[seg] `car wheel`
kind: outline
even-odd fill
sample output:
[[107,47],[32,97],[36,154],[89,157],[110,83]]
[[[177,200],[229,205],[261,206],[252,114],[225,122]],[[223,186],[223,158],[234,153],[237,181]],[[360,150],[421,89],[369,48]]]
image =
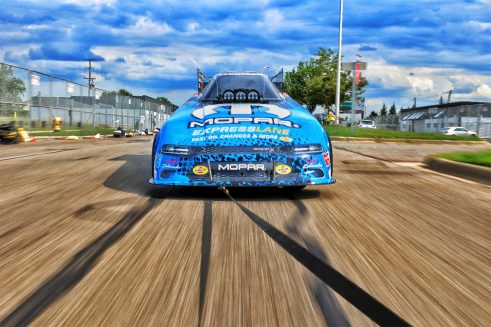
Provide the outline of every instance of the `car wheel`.
[[155,157],[155,139],[154,139],[152,147],[152,153],[151,170],[152,168],[151,175],[154,179],[155,178],[154,173]]
[[477,135],[476,134],[472,134],[469,136],[473,137],[477,137]]

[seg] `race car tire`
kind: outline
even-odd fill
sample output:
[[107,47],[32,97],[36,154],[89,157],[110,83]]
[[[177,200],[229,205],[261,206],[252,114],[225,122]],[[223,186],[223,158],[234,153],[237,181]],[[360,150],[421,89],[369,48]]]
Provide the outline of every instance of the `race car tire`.
[[155,178],[154,173],[155,157],[155,139],[154,139],[152,147],[152,156],[151,167],[152,171],[151,169],[151,174],[152,178]]

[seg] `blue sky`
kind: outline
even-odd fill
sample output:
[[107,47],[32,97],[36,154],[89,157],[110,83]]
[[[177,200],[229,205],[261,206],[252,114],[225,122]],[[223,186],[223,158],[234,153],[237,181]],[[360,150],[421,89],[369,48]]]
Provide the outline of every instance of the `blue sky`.
[[[270,73],[264,66],[291,69],[301,60],[306,60],[321,47],[337,50],[339,10],[339,0],[296,1],[292,0],[256,0],[248,1],[206,0],[134,1],[124,0],[14,1],[3,2],[0,17],[0,61],[27,67],[83,82],[85,58],[96,58],[96,86],[108,90],[126,88],[135,94],[164,95],[179,105],[194,92],[196,84],[195,68],[199,67],[208,75],[225,70],[253,70]],[[343,51],[346,60],[351,62],[358,53],[368,62],[366,100],[368,108],[378,110],[384,101],[389,105],[395,102],[398,107],[412,105],[413,97],[421,104],[434,103],[451,88],[455,100],[470,100],[491,101],[491,0],[434,1],[430,0],[401,1],[397,0],[345,0]]]

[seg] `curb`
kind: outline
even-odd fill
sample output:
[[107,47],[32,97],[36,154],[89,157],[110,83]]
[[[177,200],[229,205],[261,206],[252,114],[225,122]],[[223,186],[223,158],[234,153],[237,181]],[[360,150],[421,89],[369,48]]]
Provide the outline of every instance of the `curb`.
[[486,167],[482,166],[458,162],[429,156],[425,158],[424,162],[427,168],[443,173],[460,177],[485,184],[491,186],[491,168]]
[[330,136],[331,140],[334,141],[359,142],[385,143],[398,143],[421,144],[442,144],[465,145],[465,144],[469,145],[488,144],[488,141],[463,141],[441,140],[436,140],[414,139],[407,139],[385,138],[376,138],[354,137],[350,137]]

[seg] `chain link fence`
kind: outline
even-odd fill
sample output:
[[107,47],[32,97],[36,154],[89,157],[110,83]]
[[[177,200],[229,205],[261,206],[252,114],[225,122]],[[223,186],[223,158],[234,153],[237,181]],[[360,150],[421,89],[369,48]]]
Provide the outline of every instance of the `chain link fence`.
[[491,103],[479,102],[472,103],[470,102],[460,102],[441,105],[429,106],[404,111],[401,115],[400,126],[401,130],[405,131],[426,132],[440,132],[443,127],[463,127],[477,134],[480,138],[491,139]]
[[392,115],[378,116],[374,118],[374,121],[377,128],[389,130],[400,130],[400,118],[399,114],[396,114]]
[[41,130],[50,128],[53,120],[57,116],[63,121],[62,128],[107,127],[119,127],[137,130],[146,128],[150,130],[160,126],[164,123],[175,108],[162,104],[157,100],[147,96],[121,96],[115,93],[81,84],[72,81],[36,71],[11,65],[0,63],[0,123],[13,123],[18,127],[23,127],[29,130]]

